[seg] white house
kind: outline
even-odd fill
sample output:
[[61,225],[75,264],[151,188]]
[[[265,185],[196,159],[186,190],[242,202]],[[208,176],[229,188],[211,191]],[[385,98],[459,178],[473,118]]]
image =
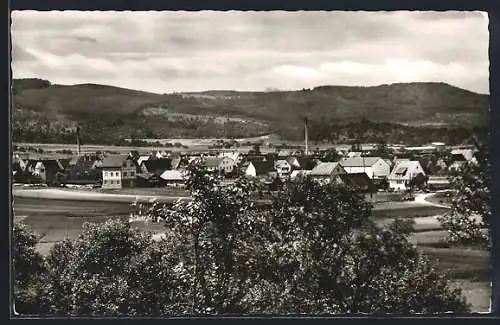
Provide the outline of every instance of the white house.
[[207,157],[203,163],[203,164],[207,171],[215,172],[216,171],[226,174],[230,173],[234,170],[235,164],[234,160],[228,157],[216,158],[218,157]]
[[389,184],[389,188],[398,191],[402,191],[408,189],[410,181],[419,174],[426,175],[419,161],[400,161],[394,168],[388,178]]
[[252,162],[248,161],[246,162],[244,162],[242,166],[242,171],[245,176],[256,177],[256,169]]
[[233,160],[235,165],[240,165],[242,162],[244,157],[243,156],[240,152],[235,151],[233,152],[222,152],[219,154],[219,158],[225,158],[225,157],[229,158]]
[[377,179],[386,178],[389,176],[391,168],[387,161],[379,157],[354,157],[350,158],[346,158],[340,161],[340,163],[347,173],[350,174],[366,173],[370,179]]
[[337,162],[324,162],[319,164],[312,169],[309,175],[315,180],[320,182],[324,182],[328,183],[332,181],[337,175],[342,174],[346,174],[345,169]]
[[136,167],[133,161],[126,155],[110,155],[103,160],[102,165],[102,188],[112,188],[133,187],[135,186],[136,172]]
[[285,160],[277,160],[274,165],[275,170],[276,169],[279,178],[286,178],[290,176],[291,171],[291,167],[289,163]]

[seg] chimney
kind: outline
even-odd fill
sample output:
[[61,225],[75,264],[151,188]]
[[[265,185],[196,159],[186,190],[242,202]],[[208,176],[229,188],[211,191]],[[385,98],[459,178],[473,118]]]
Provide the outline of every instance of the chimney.
[[77,154],[79,157],[81,152],[80,147],[80,130],[79,126],[77,126],[76,131],[77,148]]
[[306,116],[304,119],[304,127],[305,145],[305,155],[308,156],[308,119]]

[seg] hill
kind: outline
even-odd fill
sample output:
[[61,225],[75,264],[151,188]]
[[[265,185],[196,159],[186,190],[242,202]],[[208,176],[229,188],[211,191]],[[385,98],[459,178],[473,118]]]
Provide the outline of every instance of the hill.
[[13,105],[14,139],[21,141],[43,140],[57,133],[63,142],[77,123],[81,125],[88,142],[115,142],[124,138],[222,137],[248,137],[274,132],[288,139],[300,138],[303,117],[308,116],[313,123],[343,124],[357,122],[364,118],[374,122],[386,122],[410,125],[424,124],[445,127],[472,127],[486,125],[488,121],[488,96],[475,93],[443,83],[405,83],[367,87],[324,86],[296,91],[249,92],[233,91],[210,91],[190,93],[157,94],[103,85],[85,84],[66,86],[52,84],[48,81],[36,79],[20,79],[13,82]]

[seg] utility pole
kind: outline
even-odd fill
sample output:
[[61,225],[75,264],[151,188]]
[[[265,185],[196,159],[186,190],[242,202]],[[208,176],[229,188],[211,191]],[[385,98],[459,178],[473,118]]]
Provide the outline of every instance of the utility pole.
[[77,154],[79,158],[80,156],[80,128],[78,125],[76,128],[76,132],[77,148]]
[[308,156],[308,119],[306,116],[304,119],[304,128],[305,146],[305,156]]

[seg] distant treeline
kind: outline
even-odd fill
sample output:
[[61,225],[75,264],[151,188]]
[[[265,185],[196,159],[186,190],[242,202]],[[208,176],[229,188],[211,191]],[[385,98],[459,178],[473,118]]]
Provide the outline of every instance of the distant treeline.
[[[288,125],[268,127],[250,123],[227,122],[223,124],[208,120],[187,118],[172,120],[143,116],[125,121],[110,114],[104,114],[92,120],[83,119],[80,123],[81,129],[80,144],[131,145],[126,139],[133,139],[132,145],[137,146],[162,145],[143,141],[138,139],[181,138],[238,138],[258,136],[272,132],[276,133],[285,140],[303,141],[304,135],[303,127],[297,126],[292,128]],[[314,142],[334,143],[355,141],[374,143],[403,143],[407,145],[419,145],[437,141],[444,142],[448,144],[461,144],[466,143],[473,137],[484,140],[487,134],[487,127],[466,128],[462,127],[419,127],[383,122],[374,122],[364,118],[357,122],[339,123],[333,121],[315,119],[309,122],[309,139]],[[13,142],[55,143],[71,144],[76,143],[76,134],[74,129],[66,127],[59,121],[52,121],[47,118],[39,118],[35,119],[31,116],[28,121],[18,118],[13,125]],[[175,147],[182,147],[182,144],[171,144]]]

